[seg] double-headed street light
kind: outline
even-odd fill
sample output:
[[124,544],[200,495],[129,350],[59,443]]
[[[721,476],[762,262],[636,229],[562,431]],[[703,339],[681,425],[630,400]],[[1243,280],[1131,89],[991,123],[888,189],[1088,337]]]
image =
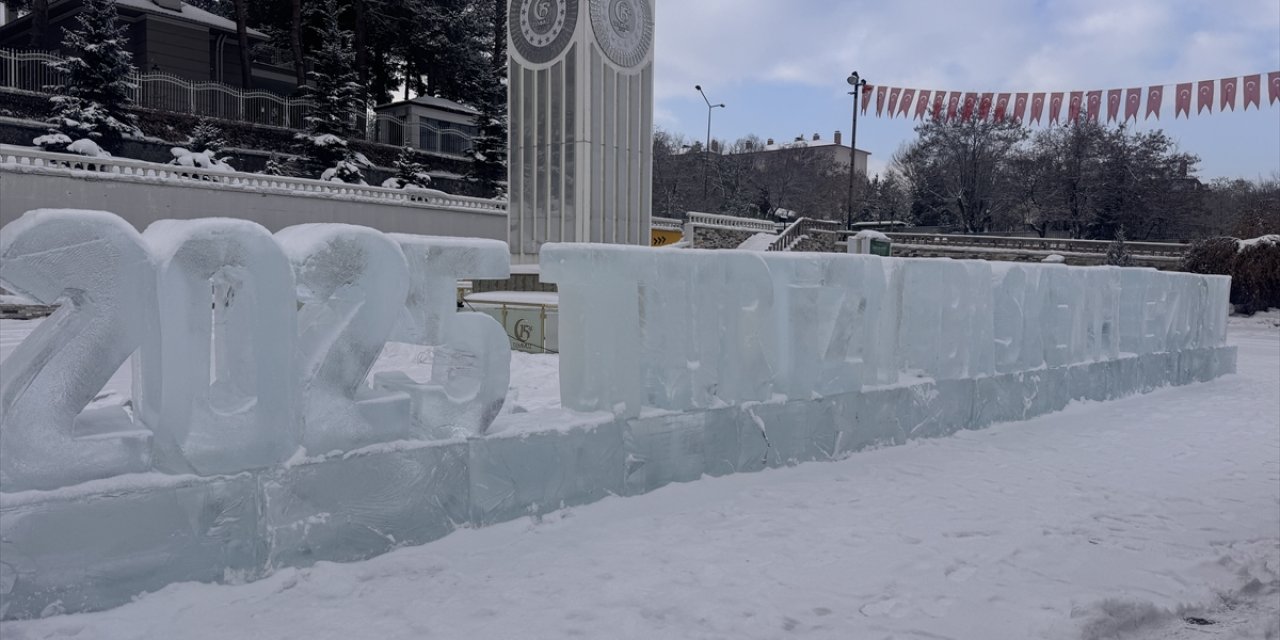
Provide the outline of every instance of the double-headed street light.
[[861,79],[857,71],[853,71],[847,79],[847,83],[853,88],[849,93],[853,96],[852,122],[850,141],[850,156],[847,204],[847,229],[851,230],[853,222],[853,206],[855,182],[857,122],[858,102],[862,89],[866,84],[865,79]]
[[716,108],[726,108],[725,103],[711,104],[700,84],[694,87],[704,99],[708,109],[706,144],[703,152],[707,154],[704,160],[704,188],[703,193],[704,205],[708,192],[708,167],[710,160],[710,150],[711,128],[712,110]]

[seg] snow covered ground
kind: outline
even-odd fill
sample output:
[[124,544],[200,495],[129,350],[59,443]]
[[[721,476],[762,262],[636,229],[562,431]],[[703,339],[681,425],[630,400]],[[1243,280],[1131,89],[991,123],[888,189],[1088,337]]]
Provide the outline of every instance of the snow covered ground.
[[[459,531],[441,540],[357,563],[287,569],[257,583],[231,586],[175,584],[116,610],[0,625],[5,640],[29,638],[630,638],[947,638],[984,640],[1141,638],[1280,638],[1280,320],[1272,316],[1232,320],[1230,340],[1239,346],[1239,375],[1108,403],[1074,404],[1061,414],[853,455],[845,460],[699,481],[477,530]],[[516,355],[511,379],[535,410],[555,396],[549,383],[527,388],[529,377],[553,377],[555,357]],[[406,345],[383,356],[413,361],[422,355]],[[17,342],[8,320],[0,337],[5,353]]]

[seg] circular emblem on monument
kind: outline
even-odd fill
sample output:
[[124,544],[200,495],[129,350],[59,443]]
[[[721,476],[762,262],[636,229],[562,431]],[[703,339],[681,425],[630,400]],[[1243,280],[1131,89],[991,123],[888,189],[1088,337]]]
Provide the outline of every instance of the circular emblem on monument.
[[624,68],[635,67],[642,63],[648,54],[653,41],[653,12],[651,0],[590,0],[589,10],[593,30],[601,48],[612,62]]
[[521,56],[535,64],[550,62],[566,48],[574,32],[578,14],[578,0],[512,0],[509,10],[509,30],[512,42]]

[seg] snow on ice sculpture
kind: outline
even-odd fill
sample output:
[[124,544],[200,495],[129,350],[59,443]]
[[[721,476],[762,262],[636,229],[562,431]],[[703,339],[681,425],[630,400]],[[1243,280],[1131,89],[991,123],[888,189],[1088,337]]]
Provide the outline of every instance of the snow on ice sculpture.
[[165,220],[151,224],[143,234],[157,261],[160,331],[143,341],[143,375],[135,380],[135,400],[145,421],[155,432],[155,462],[158,469],[175,473],[222,474],[281,463],[296,451],[300,437],[294,363],[296,308],[292,267],[270,232],[252,221],[211,218],[191,221]]
[[503,278],[510,275],[510,255],[506,243],[493,240],[390,234],[390,238],[399,244],[409,266],[410,284],[409,294],[393,337],[399,341],[435,347],[430,381],[416,382],[403,372],[385,372],[374,375],[374,386],[380,389],[405,392],[411,397],[415,436],[427,438],[484,434],[502,408],[510,381],[510,341],[501,324],[487,314],[456,311],[457,280],[465,278]]
[[147,335],[155,332],[155,270],[141,237],[127,222],[104,211],[38,209],[29,212],[0,229],[0,280],[5,287],[59,308],[19,345],[0,369],[0,482],[6,492],[51,488],[148,469],[150,455],[150,436],[121,405],[85,410],[89,403]]
[[295,225],[277,232],[276,237],[293,266],[298,301],[302,304],[297,315],[297,367],[302,397],[303,444],[311,456],[406,438],[410,432],[410,400],[406,394],[372,389],[365,382],[398,319],[408,292],[408,268],[399,245],[385,235],[368,227],[329,223]]

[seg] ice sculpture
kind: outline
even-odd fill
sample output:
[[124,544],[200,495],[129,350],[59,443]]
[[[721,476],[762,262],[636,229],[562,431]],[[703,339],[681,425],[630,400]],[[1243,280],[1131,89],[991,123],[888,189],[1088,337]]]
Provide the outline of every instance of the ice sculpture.
[[165,471],[206,475],[234,472],[281,463],[296,451],[301,437],[294,371],[296,308],[292,267],[270,232],[258,224],[242,220],[215,218],[192,221],[163,220],[150,225],[143,235],[157,261],[160,331],[143,341],[141,376],[135,376],[135,400],[142,416],[155,433],[156,466]]
[[277,232],[276,237],[293,266],[300,309],[297,314],[298,374],[303,404],[303,444],[311,455],[400,439],[409,436],[410,402],[406,394],[371,389],[365,381],[398,319],[409,289],[408,269],[400,246],[384,234],[363,226],[320,223],[292,226]]
[[508,277],[510,269],[507,245],[499,241],[390,234],[390,238],[398,243],[409,266],[410,290],[394,335],[398,341],[434,347],[431,380],[424,382],[415,381],[403,372],[375,373],[374,386],[380,389],[405,392],[411,397],[415,437],[432,438],[483,434],[501,410],[509,385],[511,349],[509,339],[499,322],[484,313],[457,313],[456,308],[457,280],[467,278],[488,279]]
[[43,303],[61,304],[0,366],[0,482],[6,492],[54,487],[148,469],[151,437],[122,406],[84,409],[147,335],[155,332],[155,270],[140,235],[122,219],[102,211],[35,209],[0,229],[0,283]]

